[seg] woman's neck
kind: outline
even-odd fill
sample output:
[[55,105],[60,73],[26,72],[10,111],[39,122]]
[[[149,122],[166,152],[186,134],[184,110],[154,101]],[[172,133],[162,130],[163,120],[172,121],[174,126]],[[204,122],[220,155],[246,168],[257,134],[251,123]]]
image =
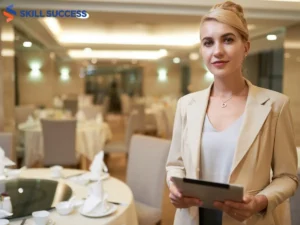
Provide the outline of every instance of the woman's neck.
[[241,95],[242,93],[240,92],[244,91],[246,84],[244,79],[242,75],[237,75],[235,76],[229,76],[220,78],[215,76],[215,78],[211,94],[211,96],[217,97],[228,97],[236,95]]

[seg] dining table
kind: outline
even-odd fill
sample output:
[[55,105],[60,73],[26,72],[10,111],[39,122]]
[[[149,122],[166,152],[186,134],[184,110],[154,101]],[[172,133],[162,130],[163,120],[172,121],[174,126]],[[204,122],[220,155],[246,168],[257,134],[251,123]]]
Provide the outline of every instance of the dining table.
[[[50,168],[37,168],[35,169],[26,169],[21,171],[18,179],[35,179],[38,181],[57,181],[59,185],[57,185],[55,194],[51,193],[48,194],[54,196],[52,201],[51,209],[49,210],[51,223],[48,224],[64,225],[68,224],[77,225],[83,225],[87,224],[92,225],[138,225],[137,216],[132,192],[127,184],[118,179],[111,176],[105,176],[105,179],[101,180],[104,191],[108,196],[108,201],[113,203],[117,206],[117,210],[113,213],[109,215],[97,218],[92,218],[84,216],[81,214],[79,209],[75,209],[70,215],[61,215],[56,211],[55,206],[58,203],[55,196],[62,196],[61,192],[65,192],[65,186],[69,187],[72,191],[72,194],[68,197],[75,196],[77,200],[87,198],[90,192],[91,186],[94,182],[91,182],[85,185],[74,182],[70,177],[89,172],[88,171],[73,169],[63,169],[61,178],[53,178]],[[25,225],[34,225],[33,219],[31,215],[20,218],[15,218],[10,220],[10,225],[20,225],[25,220]],[[35,202],[34,204],[39,204]]]

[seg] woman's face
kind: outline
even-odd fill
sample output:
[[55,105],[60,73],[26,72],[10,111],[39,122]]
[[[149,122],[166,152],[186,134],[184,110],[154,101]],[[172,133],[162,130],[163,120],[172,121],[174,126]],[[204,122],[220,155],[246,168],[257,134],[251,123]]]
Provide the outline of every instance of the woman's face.
[[218,77],[230,76],[241,72],[244,59],[248,52],[250,46],[249,42],[243,41],[240,35],[236,29],[228,25],[218,22],[214,20],[208,20],[210,21],[205,21],[202,25],[200,33],[201,35],[201,44],[200,51],[202,55],[204,61],[207,67],[211,73]]

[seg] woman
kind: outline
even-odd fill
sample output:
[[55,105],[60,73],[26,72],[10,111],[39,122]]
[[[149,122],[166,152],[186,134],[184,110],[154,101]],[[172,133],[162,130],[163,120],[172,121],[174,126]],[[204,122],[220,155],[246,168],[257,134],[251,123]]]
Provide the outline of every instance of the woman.
[[[178,102],[174,125],[173,137],[167,164],[167,181],[169,186],[171,203],[177,208],[174,224],[179,225],[237,225],[241,224],[256,225],[290,225],[290,215],[288,198],[293,195],[298,185],[297,174],[297,157],[288,98],[282,94],[254,86],[242,76],[242,64],[249,51],[250,46],[247,26],[242,7],[232,2],[226,2],[217,5],[202,19],[200,32],[201,44],[201,53],[206,66],[214,76],[214,82],[208,89],[184,96]],[[242,203],[226,201],[214,203],[215,210],[201,208],[201,199],[183,197],[172,181],[173,176],[207,180],[209,181],[243,185],[245,195]]]

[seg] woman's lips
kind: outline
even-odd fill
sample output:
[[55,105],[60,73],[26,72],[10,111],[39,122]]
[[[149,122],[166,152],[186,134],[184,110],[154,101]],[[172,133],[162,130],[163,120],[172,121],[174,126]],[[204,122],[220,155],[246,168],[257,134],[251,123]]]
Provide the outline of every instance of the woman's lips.
[[220,68],[224,67],[228,62],[229,61],[217,61],[212,63],[215,67]]

